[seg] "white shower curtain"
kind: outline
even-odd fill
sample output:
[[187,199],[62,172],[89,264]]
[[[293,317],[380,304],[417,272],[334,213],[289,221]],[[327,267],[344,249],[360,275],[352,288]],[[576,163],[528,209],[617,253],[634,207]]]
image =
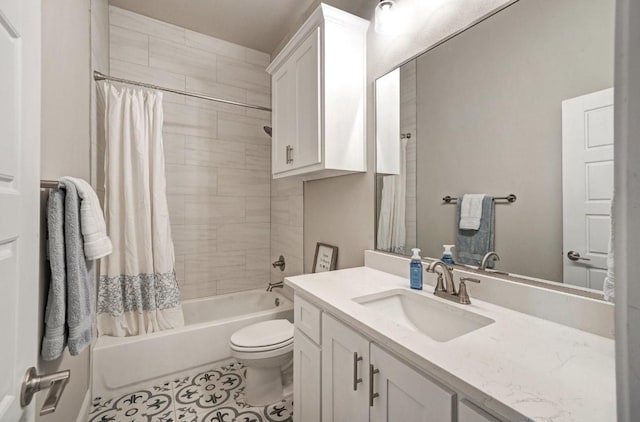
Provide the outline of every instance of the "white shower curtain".
[[175,260],[167,201],[162,137],[163,113],[161,93],[118,86],[104,82],[101,86],[101,94],[104,105],[105,155],[104,159],[105,181],[105,193],[104,206],[108,234],[113,244],[113,254],[101,260],[98,293],[98,331],[100,335],[127,336],[143,334],[184,325],[179,292],[174,269]]
[[399,144],[400,150],[400,170],[398,175],[383,176],[383,185],[381,199],[380,213],[378,222],[377,245],[378,249],[397,253],[406,254],[406,230],[405,223],[406,217],[405,213],[406,209],[406,155],[407,139],[401,139]]

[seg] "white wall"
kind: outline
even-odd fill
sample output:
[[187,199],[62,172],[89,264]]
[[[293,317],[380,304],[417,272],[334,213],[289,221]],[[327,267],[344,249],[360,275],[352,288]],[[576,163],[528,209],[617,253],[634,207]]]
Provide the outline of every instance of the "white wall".
[[369,0],[356,14],[371,21],[367,40],[367,117],[368,173],[305,182],[304,208],[304,248],[305,270],[310,271],[317,241],[339,246],[338,268],[345,268],[363,265],[363,250],[374,248],[375,206],[374,174],[375,126],[375,117],[372,98],[375,80],[393,68],[443,39],[469,26],[478,19],[513,0],[404,0],[400,3],[412,11],[402,26],[402,34],[384,35],[375,33],[373,14],[377,1]]

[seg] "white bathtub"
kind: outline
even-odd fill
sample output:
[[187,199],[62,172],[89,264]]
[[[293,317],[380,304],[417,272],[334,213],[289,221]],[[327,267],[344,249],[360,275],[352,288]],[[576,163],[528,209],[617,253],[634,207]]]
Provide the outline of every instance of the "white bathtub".
[[98,338],[93,350],[93,366],[92,391],[93,397],[108,397],[148,386],[153,383],[196,370],[201,367],[230,359],[231,355],[228,344],[231,334],[240,328],[261,321],[284,318],[293,321],[293,306],[290,300],[276,292],[269,293],[262,290],[249,291],[198,299],[182,301],[185,323],[183,328],[140,336],[123,338],[106,336]]

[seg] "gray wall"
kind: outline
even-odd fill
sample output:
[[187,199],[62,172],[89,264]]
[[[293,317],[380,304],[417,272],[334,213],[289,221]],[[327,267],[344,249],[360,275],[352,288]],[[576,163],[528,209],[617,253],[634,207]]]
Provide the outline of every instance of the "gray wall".
[[[106,41],[106,0],[65,0],[57,2],[42,2],[42,95],[41,178],[46,179],[55,179],[66,174],[91,180],[92,161],[90,152],[91,140],[90,120],[91,100],[91,89],[90,70],[92,34],[102,31],[99,37]],[[38,361],[39,372],[48,373],[66,369],[71,370],[71,378],[56,412],[45,416],[37,416],[36,420],[54,422],[70,422],[87,419],[82,413],[82,405],[89,391],[90,379],[90,349],[86,349],[78,356],[70,356],[67,350],[59,360],[48,362]],[[45,236],[41,236],[40,285],[40,314],[44,314],[49,275],[49,263],[44,258],[44,246]],[[44,219],[47,191],[41,193],[41,228],[46,224]],[[36,407],[40,409],[47,394],[41,392],[37,397]],[[96,50],[96,57],[100,56],[100,50]],[[106,52],[101,54],[104,61]]]
[[440,257],[443,244],[455,244],[455,205],[442,204],[441,198],[446,195],[458,196],[464,193],[485,193],[500,196],[516,193],[519,201],[511,205],[496,204],[496,249],[501,257],[499,269],[541,278],[560,281],[562,277],[562,153],[561,101],[613,86],[614,0],[522,0],[418,58],[418,132],[420,139],[418,150],[418,243],[426,256]]
[[374,162],[375,140],[373,94],[374,81],[388,71],[432,45],[470,25],[477,19],[513,0],[452,0],[446,1],[402,0],[402,4],[414,11],[401,28],[401,33],[396,35],[375,34],[373,15],[377,0],[368,0],[359,10],[358,15],[371,21],[368,33],[367,46],[367,118],[368,173],[305,182],[304,195],[304,260],[306,273],[311,270],[316,242],[328,243],[339,247],[338,269],[364,265],[363,250],[374,248],[375,215]]

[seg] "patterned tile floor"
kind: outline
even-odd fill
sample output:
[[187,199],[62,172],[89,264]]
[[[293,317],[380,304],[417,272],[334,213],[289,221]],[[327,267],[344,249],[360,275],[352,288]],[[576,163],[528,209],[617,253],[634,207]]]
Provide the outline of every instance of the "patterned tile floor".
[[97,397],[93,400],[88,422],[276,422],[292,422],[292,400],[286,400],[263,407],[251,407],[244,402],[244,390],[246,369],[238,362],[229,365],[215,368],[138,391],[129,393],[117,398],[107,398]]

